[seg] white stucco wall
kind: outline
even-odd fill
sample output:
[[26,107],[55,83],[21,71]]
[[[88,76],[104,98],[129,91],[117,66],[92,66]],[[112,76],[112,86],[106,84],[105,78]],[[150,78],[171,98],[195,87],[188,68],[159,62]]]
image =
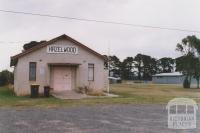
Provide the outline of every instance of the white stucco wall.
[[[88,86],[94,89],[105,89],[107,86],[107,79],[105,79],[104,60],[101,58],[86,50],[81,47],[78,47],[78,53],[77,55],[69,54],[48,54],[47,52],[47,48],[45,47],[26,55],[19,58],[16,66],[14,72],[15,76],[14,87],[15,93],[18,95],[26,95],[30,94],[30,85],[33,83],[39,84],[40,86],[40,93],[44,92],[43,91],[43,86],[50,85],[50,68],[47,63],[73,63],[82,64],[77,68],[76,73],[76,87],[83,86]],[[37,62],[36,82],[34,82],[29,81],[29,62]],[[94,72],[95,80],[91,82],[88,81],[88,63],[93,63],[95,66]],[[65,40],[60,40],[51,45],[74,45],[72,42]]]

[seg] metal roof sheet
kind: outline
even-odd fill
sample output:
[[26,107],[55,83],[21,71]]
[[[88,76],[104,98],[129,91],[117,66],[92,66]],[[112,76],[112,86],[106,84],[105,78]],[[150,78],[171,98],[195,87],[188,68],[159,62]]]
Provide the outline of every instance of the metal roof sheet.
[[155,77],[157,77],[160,76],[158,77],[163,76],[183,76],[183,74],[179,72],[174,72],[172,73],[163,73],[152,75]]

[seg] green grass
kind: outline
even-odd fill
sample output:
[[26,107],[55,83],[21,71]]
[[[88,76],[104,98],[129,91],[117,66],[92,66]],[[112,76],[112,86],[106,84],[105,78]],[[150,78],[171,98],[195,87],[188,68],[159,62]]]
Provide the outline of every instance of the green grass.
[[143,84],[130,84],[132,85],[124,84],[118,84],[114,85],[111,85],[111,92],[120,96],[116,98],[96,98],[92,99],[72,100],[63,100],[57,99],[53,97],[47,98],[42,98],[32,99],[27,96],[23,97],[18,97],[13,94],[8,88],[9,87],[0,87],[0,107],[43,107],[47,108],[66,107],[72,106],[91,105],[112,104],[165,104],[170,100],[173,98],[178,97],[185,97],[192,98],[199,102],[200,102],[198,98],[200,93],[200,89],[184,89],[180,86],[172,85],[165,85]]

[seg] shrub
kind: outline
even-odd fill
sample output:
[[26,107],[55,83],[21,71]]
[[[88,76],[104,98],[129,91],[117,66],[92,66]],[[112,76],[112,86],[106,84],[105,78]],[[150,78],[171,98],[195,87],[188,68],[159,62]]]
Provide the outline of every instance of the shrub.
[[185,78],[184,82],[183,83],[183,87],[186,88],[190,88],[190,80],[189,82],[188,78]]
[[78,87],[78,89],[76,89],[76,92],[83,94],[87,94],[93,90],[87,86],[83,86],[85,87]]
[[106,96],[104,92],[102,91],[93,89],[88,87],[89,86],[86,86],[82,87],[78,87],[76,90],[77,93],[85,94],[91,96]]

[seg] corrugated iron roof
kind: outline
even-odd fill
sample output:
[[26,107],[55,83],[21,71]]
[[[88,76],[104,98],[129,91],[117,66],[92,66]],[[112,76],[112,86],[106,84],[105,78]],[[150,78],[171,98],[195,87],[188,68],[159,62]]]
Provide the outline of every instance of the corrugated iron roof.
[[169,76],[183,76],[183,74],[179,72],[174,72],[172,73],[162,73],[154,75],[152,76],[156,77]]

